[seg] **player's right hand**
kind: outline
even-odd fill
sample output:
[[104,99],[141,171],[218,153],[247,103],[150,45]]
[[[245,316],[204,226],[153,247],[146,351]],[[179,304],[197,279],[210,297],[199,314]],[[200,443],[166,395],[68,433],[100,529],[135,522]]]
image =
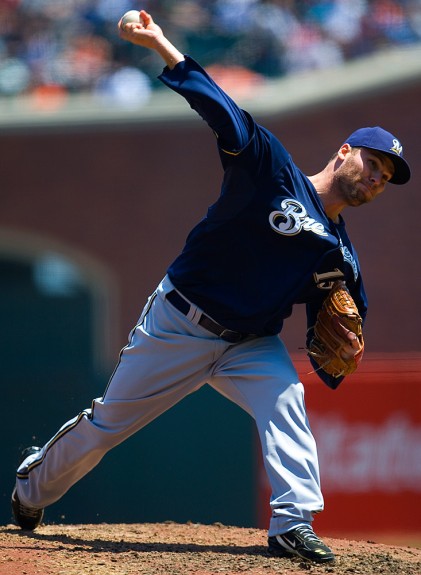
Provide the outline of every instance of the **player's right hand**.
[[121,38],[134,44],[148,48],[154,48],[158,39],[163,37],[162,29],[154,22],[152,16],[144,10],[140,10],[140,18],[142,22],[138,23],[128,23],[123,26],[121,18],[118,25],[119,34]]

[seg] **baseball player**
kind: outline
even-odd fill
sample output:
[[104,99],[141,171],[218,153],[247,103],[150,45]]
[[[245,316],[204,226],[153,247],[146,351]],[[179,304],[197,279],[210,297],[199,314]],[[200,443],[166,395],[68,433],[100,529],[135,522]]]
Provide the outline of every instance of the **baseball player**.
[[[345,281],[363,319],[366,313],[366,299],[357,256],[347,235],[341,212],[346,207],[363,205],[382,193],[387,183],[404,184],[411,176],[398,139],[380,127],[363,128],[351,134],[321,171],[309,178],[301,172],[278,139],[233,102],[192,58],[183,55],[172,45],[148,13],[140,11],[141,23],[119,24],[120,35],[125,41],[154,50],[166,63],[159,80],[186,99],[192,108],[205,120],[215,134],[224,174],[220,195],[188,236],[182,253],[169,266],[164,277],[147,302],[114,371],[103,396],[93,400],[92,406],[66,423],[42,448],[32,447],[24,452],[11,500],[16,522],[24,529],[33,530],[42,522],[44,508],[60,499],[70,487],[99,463],[105,453],[206,383],[244,409],[255,420],[262,446],[264,463],[272,491],[270,503],[272,512],[268,534],[269,551],[277,556],[297,556],[319,563],[334,561],[334,553],[312,530],[313,516],[323,509],[316,446],[305,411],[303,387],[279,334],[295,303],[306,303],[309,336],[330,286],[338,279]],[[361,352],[361,342],[351,330],[342,330],[342,358],[351,360]],[[315,365],[322,382],[335,389],[344,378]]]

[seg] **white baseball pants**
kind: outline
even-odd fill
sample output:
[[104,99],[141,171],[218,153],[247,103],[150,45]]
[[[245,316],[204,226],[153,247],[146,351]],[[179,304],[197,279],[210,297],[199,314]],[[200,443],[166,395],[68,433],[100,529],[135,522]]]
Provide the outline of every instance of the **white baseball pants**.
[[17,492],[22,503],[30,507],[42,508],[56,502],[81,478],[97,465],[106,453],[182,399],[206,383],[249,413],[255,420],[261,442],[265,467],[272,490],[271,504],[272,514],[269,529],[269,536],[283,533],[303,523],[311,523],[314,513],[323,509],[316,447],[305,412],[304,390],[283,343],[277,336],[264,337],[235,344],[228,343],[198,325],[201,311],[193,304],[187,317],[166,301],[166,294],[174,288],[166,276],[144,308],[138,324],[131,332],[128,345],[122,350],[119,361],[103,397],[94,400],[92,406],[64,425],[39,453],[28,457],[17,470]]

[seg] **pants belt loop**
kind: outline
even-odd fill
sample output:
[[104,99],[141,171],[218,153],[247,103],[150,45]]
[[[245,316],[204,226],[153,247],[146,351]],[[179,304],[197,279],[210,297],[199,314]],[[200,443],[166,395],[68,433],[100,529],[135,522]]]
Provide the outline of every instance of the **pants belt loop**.
[[201,317],[202,313],[196,306],[192,305],[191,304],[190,309],[188,314],[186,317],[195,324],[198,324]]

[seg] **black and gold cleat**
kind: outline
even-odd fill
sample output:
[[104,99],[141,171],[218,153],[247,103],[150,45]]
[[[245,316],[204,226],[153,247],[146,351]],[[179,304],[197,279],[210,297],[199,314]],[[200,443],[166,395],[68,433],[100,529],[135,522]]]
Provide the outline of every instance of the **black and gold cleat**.
[[[16,485],[12,493],[11,500],[12,511],[16,522],[22,529],[32,531],[40,525],[42,521],[44,513],[44,509],[35,508],[24,506],[18,498]],[[29,456],[42,450],[38,447],[32,446],[25,449],[22,453],[20,462],[22,462]]]
[[318,563],[324,563],[333,562],[335,558],[334,554],[330,548],[320,539],[316,535],[310,525],[302,525],[288,532],[268,538],[268,552],[279,557],[287,557],[298,556],[304,559]]

